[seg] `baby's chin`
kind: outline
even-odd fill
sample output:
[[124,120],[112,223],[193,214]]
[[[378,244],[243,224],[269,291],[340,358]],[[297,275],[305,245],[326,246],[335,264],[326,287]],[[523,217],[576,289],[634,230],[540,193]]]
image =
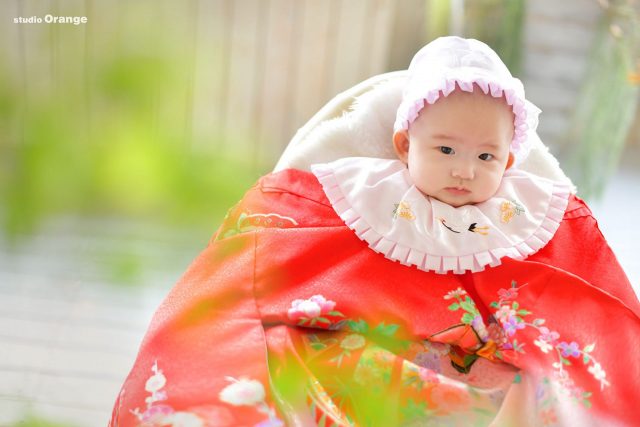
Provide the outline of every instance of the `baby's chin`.
[[464,206],[478,204],[489,200],[495,194],[495,190],[490,196],[487,192],[481,192],[480,194],[476,191],[472,191],[467,194],[449,194],[446,189],[441,189],[429,191],[425,188],[421,188],[421,186],[416,185],[416,187],[423,195],[439,201],[456,208]]
[[433,198],[440,201],[441,202],[451,206],[455,208],[458,208],[464,206],[470,205],[474,205],[475,203],[471,201],[462,202],[446,200],[442,198],[431,196]]
[[425,194],[428,196],[441,202],[449,205],[456,208],[469,205],[473,205],[484,202],[490,198],[482,198],[474,197],[474,194],[472,194],[461,196],[452,196],[440,194]]

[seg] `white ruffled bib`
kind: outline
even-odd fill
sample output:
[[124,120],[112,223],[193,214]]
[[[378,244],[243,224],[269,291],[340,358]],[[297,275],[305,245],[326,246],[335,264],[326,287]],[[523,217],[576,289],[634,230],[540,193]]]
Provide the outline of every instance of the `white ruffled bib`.
[[483,270],[485,266],[498,266],[504,256],[522,260],[539,250],[550,241],[560,224],[567,206],[570,189],[568,185],[543,178],[513,168],[506,172],[494,197],[482,203],[455,208],[423,194],[412,183],[406,166],[399,160],[353,157],[340,159],[331,163],[312,165],[312,170],[320,182],[335,211],[351,229],[375,251],[381,253],[389,259],[427,271],[463,273],[468,270],[474,272]]

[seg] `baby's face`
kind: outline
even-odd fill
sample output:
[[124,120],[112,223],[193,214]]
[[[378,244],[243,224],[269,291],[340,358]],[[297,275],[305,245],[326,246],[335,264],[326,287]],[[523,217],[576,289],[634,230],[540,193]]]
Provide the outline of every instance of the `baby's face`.
[[417,188],[425,194],[455,207],[486,201],[496,193],[507,165],[511,163],[509,149],[514,130],[514,116],[511,109],[503,98],[494,98],[489,95],[485,95],[477,89],[472,93],[457,90],[422,109],[418,117],[410,126],[409,131],[402,131],[394,134],[394,146],[399,158],[408,165],[409,174]]

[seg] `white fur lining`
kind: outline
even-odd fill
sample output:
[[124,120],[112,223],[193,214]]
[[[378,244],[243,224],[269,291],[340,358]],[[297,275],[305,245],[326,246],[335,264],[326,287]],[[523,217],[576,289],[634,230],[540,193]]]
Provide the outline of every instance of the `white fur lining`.
[[[407,77],[406,70],[375,76],[336,96],[298,131],[282,155],[274,170],[278,171],[288,168],[295,168],[308,171],[313,163],[326,163],[344,157],[374,157],[392,159],[396,158],[392,145],[393,128],[397,110],[402,98],[402,92]],[[570,188],[571,193],[575,194],[575,187],[561,169],[557,161],[535,132],[528,132],[532,149],[528,156],[517,168],[541,177],[567,184]]]

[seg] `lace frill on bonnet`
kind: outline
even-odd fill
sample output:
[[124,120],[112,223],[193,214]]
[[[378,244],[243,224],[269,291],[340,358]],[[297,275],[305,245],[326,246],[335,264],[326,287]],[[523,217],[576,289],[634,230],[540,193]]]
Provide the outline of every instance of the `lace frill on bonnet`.
[[515,158],[515,165],[521,163],[527,156],[532,147],[529,136],[534,133],[538,124],[538,117],[541,110],[525,99],[524,89],[520,80],[512,76],[508,69],[495,52],[485,44],[477,40],[454,37],[442,37],[423,47],[414,57],[409,67],[409,78],[403,93],[402,101],[397,111],[394,127],[394,131],[408,129],[425,105],[434,103],[441,97],[446,97],[458,87],[462,91],[473,92],[474,84],[486,94],[499,98],[503,97],[514,113],[514,134],[510,149]]

